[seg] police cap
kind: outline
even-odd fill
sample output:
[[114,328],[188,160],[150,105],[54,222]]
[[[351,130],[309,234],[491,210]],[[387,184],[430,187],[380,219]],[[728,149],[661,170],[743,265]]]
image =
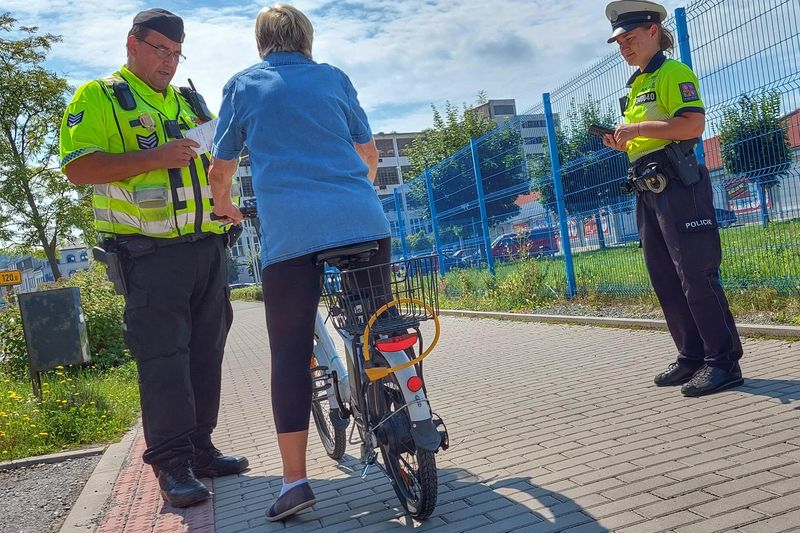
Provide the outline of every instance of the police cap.
[[667,16],[667,11],[663,6],[655,2],[644,0],[618,0],[609,3],[606,8],[606,16],[611,21],[613,32],[607,42],[612,43],[620,35],[641,26],[645,26],[650,24],[663,22]]
[[175,42],[182,43],[185,37],[183,20],[176,15],[164,9],[158,8],[152,8],[139,13],[134,17],[133,24],[156,31]]

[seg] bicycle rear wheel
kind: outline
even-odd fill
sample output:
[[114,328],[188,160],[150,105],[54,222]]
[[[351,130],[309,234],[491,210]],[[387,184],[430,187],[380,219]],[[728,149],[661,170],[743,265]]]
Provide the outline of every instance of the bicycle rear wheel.
[[328,456],[335,460],[341,459],[345,453],[346,445],[346,427],[335,427],[331,421],[331,415],[339,417],[338,410],[334,409],[333,413],[328,399],[327,388],[333,385],[326,371],[318,368],[317,358],[312,357],[311,362],[312,386],[312,398],[311,411],[319,437]]
[[369,395],[371,412],[375,421],[386,420],[376,430],[384,466],[392,482],[393,487],[401,503],[411,517],[419,521],[427,519],[434,511],[438,495],[438,478],[434,452],[417,448],[411,435],[411,424],[402,393],[393,373],[373,384]]

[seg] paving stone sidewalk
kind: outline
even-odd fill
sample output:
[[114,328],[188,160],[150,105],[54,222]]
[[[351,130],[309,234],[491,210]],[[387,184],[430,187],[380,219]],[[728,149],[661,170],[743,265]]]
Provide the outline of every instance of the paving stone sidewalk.
[[139,463],[136,445],[127,468],[139,476],[121,476],[114,493],[129,494],[110,505],[105,524],[114,523],[114,531],[214,531],[218,533],[286,531],[381,531],[398,527],[428,531],[632,532],[675,531],[681,533],[800,531],[800,344],[780,341],[746,340],[743,368],[747,381],[740,389],[698,399],[683,398],[677,388],[655,388],[651,377],[674,358],[674,347],[667,333],[454,318],[442,319],[442,342],[426,362],[426,378],[433,406],[449,425],[452,448],[437,455],[440,478],[439,502],[435,514],[422,525],[406,520],[388,480],[376,471],[362,482],[354,445],[341,465],[328,459],[312,430],[308,473],[319,503],[286,523],[266,523],[264,513],[279,489],[281,472],[269,399],[270,391],[269,356],[261,304],[236,303],[236,316],[226,352],[222,410],[214,441],[223,451],[248,455],[252,468],[242,475],[215,479],[213,504],[181,511],[162,505],[151,473]]

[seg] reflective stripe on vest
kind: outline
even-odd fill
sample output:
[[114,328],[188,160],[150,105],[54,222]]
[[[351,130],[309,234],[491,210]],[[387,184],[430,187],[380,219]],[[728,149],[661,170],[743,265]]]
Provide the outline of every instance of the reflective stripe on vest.
[[[93,204],[97,229],[104,233],[127,234],[141,234],[155,237],[168,238],[199,232],[224,233],[227,228],[216,221],[211,221],[212,197],[207,177],[208,157],[204,154],[191,161],[190,166],[179,171],[156,170],[137,175],[125,180],[94,186]],[[174,90],[177,101],[177,115],[168,116],[152,105],[141,95],[131,90],[137,107],[132,110],[123,110],[113,93],[112,84],[116,81],[128,81],[118,72],[111,77],[98,82],[104,91],[112,107],[113,121],[110,126],[118,131],[126,152],[140,151],[154,148],[169,141],[166,124],[170,120],[176,120],[182,130],[194,127],[197,117],[178,91]],[[147,114],[152,120],[149,128],[142,124],[141,116]]]
[[[110,233],[127,234],[135,233],[158,237],[173,237],[175,223],[174,220],[145,221],[140,218],[120,210],[116,210],[95,208],[94,213],[97,224],[97,229],[101,231]],[[192,223],[191,216],[187,213],[177,215],[178,219],[178,224],[184,226]],[[112,232],[111,228],[116,228]]]

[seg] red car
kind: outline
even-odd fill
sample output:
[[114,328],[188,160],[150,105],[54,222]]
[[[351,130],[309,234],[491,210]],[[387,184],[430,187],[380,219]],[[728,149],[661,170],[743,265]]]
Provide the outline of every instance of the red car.
[[556,236],[553,230],[548,228],[538,228],[522,234],[513,233],[509,233],[498,236],[491,244],[491,248],[492,254],[496,259],[507,260],[524,257],[538,257],[544,255],[554,255],[557,251],[557,243]]

